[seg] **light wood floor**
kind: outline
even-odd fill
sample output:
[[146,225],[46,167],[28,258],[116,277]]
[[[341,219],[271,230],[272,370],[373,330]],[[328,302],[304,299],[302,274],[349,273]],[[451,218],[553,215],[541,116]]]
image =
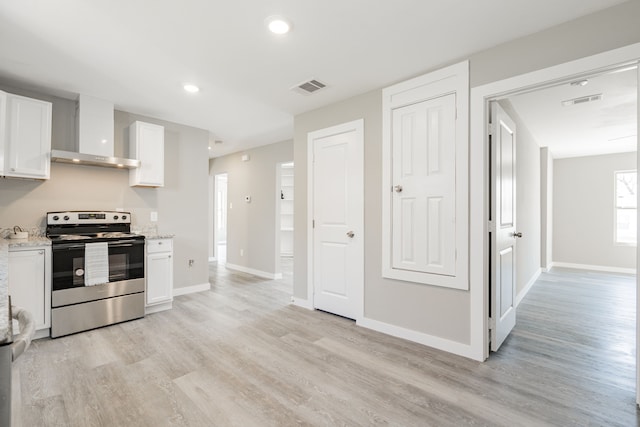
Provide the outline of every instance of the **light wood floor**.
[[634,396],[635,368],[635,290],[633,277],[566,271],[543,274],[519,307],[518,324],[500,351],[482,364],[355,326],[351,321],[325,313],[305,310],[288,304],[291,292],[290,269],[282,281],[270,281],[211,267],[212,291],[176,297],[173,310],[149,315],[144,319],[54,340],[38,340],[14,365],[14,426],[213,426],[364,425],[421,426],[501,425],[506,426],[568,425],[637,426],[638,418]]

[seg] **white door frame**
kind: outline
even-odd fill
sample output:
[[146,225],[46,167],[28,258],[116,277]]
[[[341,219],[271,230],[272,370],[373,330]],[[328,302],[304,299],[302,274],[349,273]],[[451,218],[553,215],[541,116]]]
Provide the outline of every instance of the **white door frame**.
[[[306,223],[307,241],[307,300],[304,304],[302,301],[297,300],[297,304],[302,305],[310,309],[314,309],[314,234],[313,230],[314,196],[314,168],[313,164],[314,152],[313,144],[320,132],[324,137],[351,131],[355,131],[357,135],[358,153],[362,166],[362,170],[364,175],[364,119],[357,120],[333,126],[309,133],[307,140],[307,219]],[[359,250],[363,260],[359,283],[354,284],[356,303],[356,313],[355,317],[356,323],[360,323],[364,316],[364,239],[359,239]],[[353,229],[361,230],[364,237],[364,217],[362,217],[359,224],[354,224]],[[362,187],[363,191],[360,196],[360,200],[364,210],[364,185]],[[364,176],[361,176],[362,182],[364,184]],[[311,134],[316,135],[313,138]]]
[[[471,335],[470,343],[472,358],[483,362],[488,356],[488,240],[488,212],[489,204],[486,196],[488,187],[487,148],[487,132],[488,104],[490,100],[497,99],[513,93],[536,89],[574,79],[578,77],[638,63],[640,59],[640,42],[631,45],[551,67],[480,86],[471,89],[470,104],[470,252],[470,300],[471,305],[470,328]],[[636,400],[640,404],[640,372],[637,372]],[[636,307],[637,328],[636,349],[640,340],[640,324]],[[640,282],[636,276],[638,303],[640,306]],[[637,265],[640,265],[640,251],[638,251]],[[638,352],[637,367],[640,360],[640,352]]]

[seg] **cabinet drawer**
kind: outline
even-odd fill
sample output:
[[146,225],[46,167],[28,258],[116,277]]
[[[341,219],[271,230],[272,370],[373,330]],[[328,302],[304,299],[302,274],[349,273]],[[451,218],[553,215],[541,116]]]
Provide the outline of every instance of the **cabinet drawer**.
[[169,252],[173,250],[172,245],[172,239],[151,239],[146,241],[147,249],[147,253]]

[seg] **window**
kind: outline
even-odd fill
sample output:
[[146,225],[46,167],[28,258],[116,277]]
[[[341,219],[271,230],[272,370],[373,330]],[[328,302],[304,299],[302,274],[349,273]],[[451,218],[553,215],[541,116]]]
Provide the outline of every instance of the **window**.
[[637,198],[636,194],[637,188],[637,171],[617,171],[615,174],[615,191],[616,195],[615,208],[615,241],[617,244],[630,245],[637,245]]

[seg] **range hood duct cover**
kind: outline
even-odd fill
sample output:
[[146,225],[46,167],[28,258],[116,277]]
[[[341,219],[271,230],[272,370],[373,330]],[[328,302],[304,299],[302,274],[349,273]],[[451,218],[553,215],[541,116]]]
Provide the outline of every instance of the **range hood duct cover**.
[[77,120],[77,131],[78,139],[76,143],[77,152],[58,150],[51,150],[51,161],[104,167],[134,169],[140,166],[140,160],[114,157],[114,106],[110,102],[80,94],[78,101]]

